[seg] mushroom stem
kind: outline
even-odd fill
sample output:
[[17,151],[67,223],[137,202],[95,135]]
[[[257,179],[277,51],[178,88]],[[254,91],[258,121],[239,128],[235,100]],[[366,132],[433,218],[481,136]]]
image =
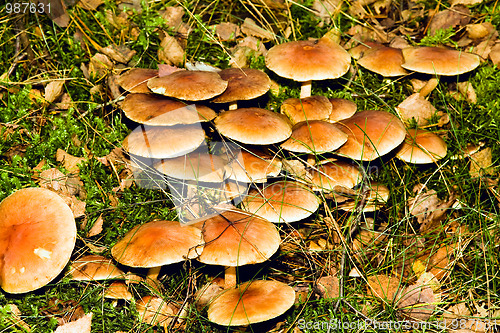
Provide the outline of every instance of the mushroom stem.
[[236,267],[234,266],[227,266],[225,269],[224,285],[224,289],[228,289],[236,287]]
[[237,103],[238,102],[233,102],[229,103],[228,109],[231,110],[236,110],[238,108]]
[[304,98],[312,96],[311,95],[312,80],[310,80],[302,83],[301,88],[300,98]]
[[161,266],[159,266],[155,267],[149,268],[147,275],[147,278],[154,281],[158,281],[158,276],[160,272],[161,268]]
[[439,76],[431,78],[425,85],[423,86],[419,92],[419,94],[423,97],[425,97],[431,93],[437,86],[439,82]]

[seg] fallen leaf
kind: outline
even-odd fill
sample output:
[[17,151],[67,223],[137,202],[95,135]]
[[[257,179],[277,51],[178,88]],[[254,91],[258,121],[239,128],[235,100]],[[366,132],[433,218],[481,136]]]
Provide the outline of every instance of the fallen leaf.
[[458,91],[465,97],[468,102],[473,104],[477,103],[477,96],[475,91],[473,87],[470,82],[459,82],[457,85]]
[[137,311],[139,316],[139,320],[143,323],[147,323],[151,325],[161,324],[172,319],[173,313],[172,309],[168,307],[166,302],[162,298],[154,296],[144,296],[141,300],[137,301],[136,306]]
[[315,0],[312,5],[313,10],[315,15],[320,19],[319,27],[323,27],[325,25],[329,25],[334,18],[340,13],[341,6],[344,0]]
[[411,285],[405,288],[398,296],[399,298],[396,307],[400,310],[400,314],[404,317],[414,320],[425,321],[430,318],[436,307],[439,297],[425,280],[419,278],[414,285]]
[[68,93],[64,93],[61,98],[60,102],[58,103],[56,103],[56,108],[60,110],[68,110],[71,106],[72,108],[72,101],[71,97]]
[[104,3],[104,1],[102,0],[80,0],[77,5],[84,9],[89,10],[96,10],[100,5]]
[[379,298],[389,303],[393,302],[401,287],[401,283],[400,279],[396,277],[392,277],[385,275],[375,275],[367,278],[368,286],[368,293],[375,297]]
[[101,78],[105,76],[112,70],[114,66],[113,64],[107,56],[101,53],[96,53],[90,60],[89,69],[88,71],[90,76],[95,77],[100,79]]
[[53,81],[47,84],[45,88],[44,97],[45,95],[45,100],[49,103],[51,103],[58,99],[62,94],[65,81],[63,80],[56,80],[58,81]]
[[491,49],[490,54],[489,52],[489,57],[493,64],[497,66],[500,64],[500,44],[498,41]]
[[125,64],[129,62],[136,53],[136,51],[130,49],[126,46],[112,44],[100,49],[99,51],[113,60],[117,62]]
[[271,40],[273,39],[274,35],[273,33],[257,25],[255,21],[247,16],[241,26],[241,32],[246,35],[256,37],[262,40]]
[[86,158],[76,157],[70,154],[59,148],[56,153],[56,159],[57,161],[62,163],[63,167],[68,171],[74,173],[79,173],[79,168],[78,164],[85,162]]
[[181,66],[184,62],[185,54],[184,50],[177,40],[173,37],[165,33],[165,37],[162,39],[158,53],[158,59],[162,62],[164,62],[170,65],[172,64],[177,66]]
[[459,26],[461,27],[467,25],[470,21],[471,14],[469,9],[466,7],[461,5],[457,5],[451,9],[447,9],[437,13],[434,15],[429,25],[429,31],[430,35],[435,35],[437,31],[443,29],[443,30]]
[[37,2],[43,4],[46,8],[50,8],[50,10],[46,10],[45,12],[53,22],[57,24],[60,27],[67,27],[69,23],[70,18],[66,10],[66,3],[62,0],[37,0]]
[[452,7],[458,5],[471,6],[479,4],[483,2],[483,0],[451,0],[450,4]]
[[93,225],[91,229],[89,231],[87,235],[87,237],[92,237],[101,233],[103,229],[102,226],[103,226],[103,222],[102,213],[96,220]]
[[5,318],[11,322],[16,326],[20,328],[24,331],[31,332],[31,327],[27,324],[21,319],[21,312],[18,307],[14,304],[8,304],[3,307],[0,307],[3,311],[6,311],[7,316],[3,318]]
[[475,153],[470,156],[470,168],[469,173],[471,177],[480,177],[486,175],[491,175],[495,172],[495,168],[492,162],[492,151],[490,147],[487,147]]
[[194,297],[195,299],[195,304],[197,311],[201,311],[207,307],[214,298],[215,297],[222,291],[223,291],[223,288],[215,283],[207,283],[195,293]]
[[316,283],[315,289],[321,298],[326,299],[339,298],[339,280],[337,277],[330,275],[324,276],[318,279]]
[[396,108],[396,110],[400,117],[403,121],[408,122],[413,119],[416,121],[417,125],[422,126],[429,124],[429,119],[436,114],[436,108],[428,101],[418,93],[414,93],[399,104]]
[[222,22],[224,23],[217,24],[215,27],[215,32],[221,41],[232,41],[236,40],[237,37],[241,36],[241,32],[239,26],[233,23],[227,22]]
[[90,313],[75,321],[69,322],[58,327],[57,328],[54,333],[90,333],[91,329],[92,313]]

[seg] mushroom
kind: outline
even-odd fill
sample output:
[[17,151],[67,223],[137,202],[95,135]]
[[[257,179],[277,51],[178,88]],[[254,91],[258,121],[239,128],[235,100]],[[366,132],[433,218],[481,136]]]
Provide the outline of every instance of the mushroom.
[[325,36],[317,40],[295,41],[285,43],[272,47],[267,53],[265,58],[266,66],[280,76],[297,81],[302,82],[300,97],[303,98],[311,95],[311,86],[312,80],[316,80],[335,79],[345,74],[349,70],[351,56],[343,48],[328,37]]
[[326,96],[309,96],[311,97],[299,98],[290,98],[285,100],[281,106],[281,113],[286,115],[291,121],[293,125],[303,121],[310,120],[327,120],[332,112],[332,105]]
[[71,275],[73,280],[83,281],[102,280],[113,279],[117,278],[124,277],[124,272],[115,266],[111,260],[99,255],[88,255],[80,258],[74,261],[71,265],[69,274]]
[[386,77],[402,76],[409,73],[401,66],[404,63],[402,50],[397,48],[382,46],[373,49],[363,55],[358,61],[359,65],[371,71]]
[[346,119],[354,115],[357,109],[357,105],[353,102],[349,100],[340,98],[330,98],[329,100],[332,105],[332,111],[329,116],[328,121],[333,123],[341,120]]
[[134,93],[139,93],[150,94],[151,92],[147,85],[147,80],[158,77],[159,71],[155,69],[134,68],[119,76],[118,80],[118,84],[124,89],[129,92]]
[[234,159],[227,164],[226,168],[226,172],[229,178],[238,182],[251,183],[262,183],[267,181],[267,177],[274,177],[278,176],[281,170],[282,166],[281,160],[275,156],[271,156],[258,149],[243,150],[242,148]]
[[341,160],[330,159],[321,162],[321,163],[314,166],[309,172],[310,180],[313,185],[313,190],[325,192],[338,191],[342,192],[346,188],[351,189],[357,185],[361,180],[362,176],[357,166]]
[[420,129],[409,129],[405,139],[396,153],[396,157],[406,162],[410,163],[421,164],[432,163],[445,157],[447,153],[447,146],[444,140],[434,133]]
[[68,262],[76,242],[76,226],[72,211],[60,196],[50,190],[41,188],[25,188],[15,192],[3,200],[0,204],[0,285],[5,292],[12,293],[25,293],[43,287],[59,275]]

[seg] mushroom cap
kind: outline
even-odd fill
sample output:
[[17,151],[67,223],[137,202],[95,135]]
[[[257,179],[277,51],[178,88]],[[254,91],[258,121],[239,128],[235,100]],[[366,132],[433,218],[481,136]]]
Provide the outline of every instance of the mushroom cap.
[[341,190],[341,188],[348,188],[350,189],[356,186],[361,180],[362,176],[358,168],[354,165],[345,161],[335,160],[328,160],[318,165],[309,172],[313,186],[313,190],[318,191],[334,191]]
[[346,119],[354,115],[357,109],[357,105],[352,101],[346,99],[338,98],[330,98],[329,100],[332,105],[332,111],[330,114],[328,121],[334,123],[332,122],[337,122],[341,120]]
[[367,110],[357,113],[352,117],[340,121],[334,124],[348,135],[347,142],[337,150],[338,154],[357,160],[370,161],[375,159],[388,153],[401,144],[405,138],[406,130],[402,122],[394,115],[388,112],[380,111]]
[[320,120],[311,120],[298,123],[293,127],[292,135],[288,140],[281,144],[281,147],[286,150],[301,153],[319,153],[319,154],[333,151],[343,145],[347,140],[348,135],[334,125],[328,122]]
[[250,183],[252,182],[259,183],[266,182],[268,177],[273,177],[278,176],[281,170],[282,166],[281,160],[277,157],[273,157],[257,149],[253,149],[249,150],[240,150],[235,158],[231,161],[230,161],[226,167],[226,172],[230,179],[240,182]]
[[281,113],[286,115],[290,119],[293,124],[303,121],[310,120],[327,120],[332,111],[332,105],[325,96],[315,95],[303,98],[290,98],[285,100],[281,106]]
[[244,283],[233,289],[227,289],[220,293],[210,304],[208,310],[208,319],[218,325],[233,326],[247,325],[265,321],[277,317],[285,312],[292,307],[295,301],[295,292],[292,287],[277,281],[256,280]]
[[309,188],[297,182],[291,181],[282,181],[268,185],[261,191],[253,190],[249,192],[248,196],[243,199],[243,208],[250,213],[260,216],[274,223],[286,223],[298,221],[306,218],[315,212],[319,207],[319,199]]
[[217,72],[203,71],[176,71],[169,75],[152,79],[148,81],[148,87],[155,93],[179,99],[192,101],[205,100],[212,98],[224,92],[227,88],[228,82],[222,79]]
[[190,180],[202,182],[217,183],[221,182],[225,179],[224,170],[226,164],[222,158],[216,155],[209,154],[204,152],[202,153],[196,151],[189,154],[170,159],[163,159],[154,164],[154,168],[159,171],[168,176],[184,180]]
[[409,129],[405,139],[396,153],[396,157],[406,162],[410,163],[421,164],[432,163],[445,157],[447,153],[447,146],[444,140],[434,133],[420,129]]
[[50,190],[41,188],[26,188],[17,191],[4,199],[0,204],[0,285],[5,292],[12,293],[25,293],[43,287],[59,275],[68,262],[76,242],[76,226],[72,211],[60,196]]
[[266,66],[280,76],[301,82],[313,80],[335,79],[345,74],[349,69],[351,57],[342,47],[326,36],[317,40],[295,41],[285,43],[272,47],[267,53],[265,58]]
[[366,53],[358,60],[358,64],[363,67],[369,70],[381,75],[385,77],[391,77],[405,75],[409,73],[401,66],[404,63],[402,50],[400,49],[385,46],[376,48],[371,51]]
[[205,131],[197,124],[192,125],[182,125],[163,127],[165,126],[152,126],[142,125],[133,130],[123,141],[122,147],[130,154],[148,158],[174,158],[191,152],[198,148],[205,140]]
[[150,94],[151,92],[147,85],[147,80],[158,77],[159,71],[155,69],[134,68],[119,76],[118,80],[118,84],[124,89],[129,92],[134,93],[141,93]]
[[205,246],[202,253],[198,258],[200,262],[208,264],[228,266],[240,266],[248,264],[254,264],[263,262],[267,260],[278,250],[281,240],[279,233],[275,226],[267,220],[238,209],[232,209],[198,223],[191,225],[202,230],[203,237],[205,241]]
[[123,282],[119,281],[116,281],[111,284],[105,289],[104,297],[106,298],[115,299],[120,299],[129,300],[133,299],[133,295],[132,294],[128,289],[127,285]]
[[114,265],[112,261],[109,259],[99,255],[88,255],[80,258],[76,260],[71,264],[71,268],[69,274],[72,275],[72,280],[84,281],[97,280],[103,280],[112,279],[116,278],[123,277],[124,273]]
[[265,109],[257,108],[241,108],[235,110],[223,111],[215,120],[215,124],[218,131],[223,135],[237,141],[248,144],[263,145],[277,143],[285,140],[291,135],[292,131],[290,122],[285,116]]
[[470,53],[449,49],[437,47],[411,47],[402,50],[404,59],[405,62],[401,65],[405,69],[421,73],[440,75],[451,76],[462,74],[475,69],[480,63],[480,59],[478,55]]
[[169,99],[161,96],[149,94],[128,94],[120,105],[128,119],[139,123],[151,126],[168,126],[182,124],[190,124],[210,121],[216,117],[216,113],[211,109],[202,105],[188,105],[180,101]]
[[184,226],[176,221],[154,221],[139,225],[130,230],[126,235],[111,248],[111,255],[120,263],[132,267],[141,267],[148,268],[161,266],[179,262],[189,259],[196,258],[203,249],[203,242],[200,230],[191,226]]
[[228,103],[240,100],[248,100],[256,98],[266,93],[269,89],[271,85],[271,81],[267,74],[260,70],[245,68],[230,68],[217,72],[223,80],[228,81],[227,89],[220,95],[213,99],[212,102],[219,103]]

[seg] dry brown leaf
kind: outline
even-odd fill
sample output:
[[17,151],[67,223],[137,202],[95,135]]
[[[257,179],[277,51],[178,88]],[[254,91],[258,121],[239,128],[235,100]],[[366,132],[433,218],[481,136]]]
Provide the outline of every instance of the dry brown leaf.
[[[185,12],[184,8],[180,6],[171,6],[166,8],[166,10],[162,13],[162,17],[166,22],[167,26],[173,30],[176,34],[181,35],[183,40],[186,41],[191,30],[189,25],[182,21],[182,17],[184,16]],[[184,47],[187,45],[183,45]]]
[[315,15],[320,19],[319,27],[323,27],[325,25],[329,25],[334,18],[339,14],[343,0],[315,0],[312,5],[313,10]]
[[66,183],[67,177],[60,171],[56,168],[53,168],[42,171],[39,176],[40,177],[39,184],[40,182],[40,187],[50,189],[56,192],[60,192],[69,193],[66,187]]
[[57,161],[62,163],[63,167],[68,171],[74,173],[79,173],[79,166],[77,165],[87,160],[85,158],[77,157],[74,156],[68,153],[61,149],[58,149],[56,153],[56,159]]
[[396,110],[400,117],[403,121],[408,122],[413,118],[419,126],[423,126],[428,124],[430,118],[436,114],[436,108],[428,101],[418,93],[414,93],[397,106]]
[[99,51],[107,56],[113,60],[117,62],[125,64],[129,62],[136,53],[136,51],[130,49],[126,46],[112,44],[100,49]]
[[113,68],[114,66],[110,59],[105,55],[101,53],[96,53],[90,60],[89,68],[88,71],[89,75],[94,77],[101,78],[108,74]]
[[435,279],[441,280],[444,276],[444,275],[450,271],[450,267],[456,246],[458,246],[455,244],[451,245],[445,245],[439,248],[437,251],[433,250],[417,258],[416,262],[426,269],[424,270],[431,273],[437,278]]
[[103,226],[103,222],[102,213],[96,220],[93,225],[91,229],[89,231],[87,235],[87,237],[92,237],[101,233],[103,229],[102,226]]
[[439,297],[432,289],[428,283],[423,279],[419,278],[416,283],[405,288],[398,296],[399,299],[396,305],[402,316],[414,320],[425,321],[430,318],[436,307]]
[[483,22],[485,23],[474,24],[470,24],[466,25],[467,36],[472,39],[474,40],[479,39],[481,39],[489,35],[491,30],[494,29],[493,25],[489,22]]
[[490,54],[495,43],[493,40],[485,40],[481,42],[478,45],[473,48],[472,52],[475,53],[480,56],[481,61],[483,62],[487,61],[487,60]]
[[241,27],[241,32],[247,36],[253,36],[265,41],[273,39],[274,35],[273,33],[257,25],[257,23],[252,19],[248,17],[246,17]]
[[498,42],[494,44],[494,45],[491,49],[490,54],[489,52],[489,57],[493,64],[497,66],[500,64],[500,42]]
[[452,7],[458,5],[471,6],[479,4],[483,2],[483,0],[451,0],[450,4],[451,4]]
[[222,22],[224,23],[217,24],[215,27],[215,32],[221,41],[232,41],[236,40],[237,37],[241,36],[241,34],[239,26],[233,23],[227,22]]
[[162,41],[161,40],[160,48],[158,51],[158,59],[162,62],[164,62],[170,65],[172,64],[177,66],[181,66],[184,62],[185,54],[184,50],[177,40],[173,37],[167,34],[166,34]]
[[223,288],[215,283],[207,283],[195,293],[195,304],[197,311],[201,311],[208,306],[213,299],[223,290]]
[[89,10],[96,10],[100,5],[104,3],[104,1],[102,0],[80,0],[77,5],[84,9]]
[[324,276],[320,278],[316,281],[316,287],[315,285],[316,292],[321,298],[325,299],[338,298],[339,296],[339,280],[336,276],[328,275],[329,276]]
[[77,320],[70,322],[69,322],[58,327],[57,328],[54,333],[90,333],[91,331],[92,313],[88,313],[90,314],[87,314],[83,317]]
[[56,108],[62,110],[68,110],[71,106],[72,108],[72,101],[70,96],[68,93],[64,93],[61,98],[61,101],[58,103],[56,103]]
[[461,27],[467,25],[470,21],[471,14],[469,9],[465,6],[457,5],[451,9],[447,9],[442,11],[435,14],[430,23],[429,27],[429,31],[430,35],[436,35],[437,30],[444,29],[453,28],[457,26]]
[[86,202],[80,200],[74,196],[65,196],[67,197],[62,196],[65,201],[73,212],[74,218],[78,218],[84,216],[85,214],[86,206]]
[[104,10],[106,20],[114,27],[119,30],[124,30],[130,27],[130,23],[128,19],[120,15],[117,16],[113,11],[109,10]]
[[374,297],[379,298],[389,303],[393,302],[401,287],[401,283],[400,279],[396,277],[392,277],[384,275],[375,275],[367,278],[368,284],[368,294],[370,294]]
[[471,84],[470,82],[458,82],[457,87],[458,91],[465,97],[468,102],[473,104],[477,103],[477,96],[475,90]]
[[51,103],[58,99],[62,94],[65,81],[63,80],[56,80],[58,81],[53,81],[47,84],[45,88],[44,97],[45,95],[45,100],[49,103]]
[[136,303],[136,308],[139,316],[139,320],[143,323],[147,323],[151,325],[155,325],[158,323],[163,323],[172,319],[173,313],[172,309],[168,307],[166,302],[162,298],[153,296],[146,296]]
[[491,175],[495,172],[495,168],[492,162],[492,152],[490,146],[475,153],[470,156],[470,168],[469,173],[471,177],[480,177],[486,175]]

